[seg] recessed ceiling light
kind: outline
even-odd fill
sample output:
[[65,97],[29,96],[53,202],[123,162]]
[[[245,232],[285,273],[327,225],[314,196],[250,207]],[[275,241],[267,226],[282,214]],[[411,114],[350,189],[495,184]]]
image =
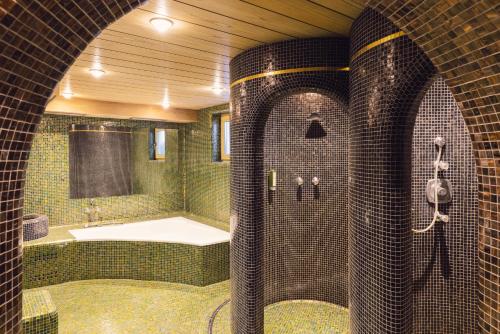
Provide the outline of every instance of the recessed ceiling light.
[[101,69],[95,68],[91,68],[89,71],[93,77],[94,76],[96,78],[101,78],[105,73],[105,71]]
[[173,26],[174,22],[166,18],[158,17],[150,19],[150,23],[157,31],[162,33],[167,31],[168,30]]
[[66,99],[70,99],[72,98],[74,94],[70,91],[65,91],[60,94]]
[[168,89],[165,89],[164,96],[163,100],[161,104],[164,109],[168,109],[170,106],[170,101],[169,96]]
[[219,95],[222,94],[222,93],[224,90],[225,89],[219,86],[214,86],[213,88],[212,86],[212,90],[215,94]]

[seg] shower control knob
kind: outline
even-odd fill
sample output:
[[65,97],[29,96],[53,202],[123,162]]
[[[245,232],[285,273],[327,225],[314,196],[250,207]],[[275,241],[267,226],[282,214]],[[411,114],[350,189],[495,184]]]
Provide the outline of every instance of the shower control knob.
[[447,215],[442,214],[438,214],[438,217],[439,221],[446,223],[450,222],[449,221],[449,216]]
[[298,186],[302,186],[303,184],[303,179],[301,177],[297,177],[295,180]]
[[439,186],[437,190],[438,195],[441,196],[446,196],[447,194],[447,190],[444,188],[440,186]]
[[450,169],[449,168],[449,164],[448,162],[440,161],[441,162],[435,161],[434,163],[434,167],[439,168],[437,169],[441,171],[446,170]]
[[319,178],[317,177],[313,177],[312,182],[313,185],[315,186],[319,185]]

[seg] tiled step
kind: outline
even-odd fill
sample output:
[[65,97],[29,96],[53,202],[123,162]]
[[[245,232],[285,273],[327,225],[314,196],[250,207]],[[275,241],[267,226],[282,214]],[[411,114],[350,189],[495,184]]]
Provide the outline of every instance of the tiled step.
[[23,316],[22,320],[23,326],[23,334],[58,334],[58,314],[55,306],[48,291],[37,289],[35,290],[25,290],[23,293]]

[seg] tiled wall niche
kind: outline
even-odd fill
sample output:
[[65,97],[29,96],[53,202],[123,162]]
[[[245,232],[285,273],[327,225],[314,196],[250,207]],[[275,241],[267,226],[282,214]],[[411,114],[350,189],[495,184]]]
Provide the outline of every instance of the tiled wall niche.
[[452,203],[440,204],[440,211],[450,216],[450,223],[437,223],[432,231],[413,235],[413,333],[425,334],[444,333],[477,333],[477,283],[478,263],[477,248],[478,234],[477,179],[471,139],[463,118],[452,94],[442,78],[438,76],[432,79],[418,110],[413,131],[412,148],[412,194],[412,227],[418,229],[423,229],[431,223],[435,207],[428,203],[425,194],[426,182],[433,178],[433,162],[438,154],[434,141],[435,136],[442,136],[446,141],[441,161],[449,162],[449,170],[438,173],[440,177],[451,181],[453,192]]
[[[231,141],[232,145],[231,158],[231,245],[232,311],[232,329],[234,333],[263,333],[263,309],[268,297],[269,302],[282,298],[288,298],[280,288],[276,289],[265,288],[266,278],[272,278],[277,285],[283,267],[273,266],[267,267],[270,261],[279,261],[278,257],[272,257],[266,248],[266,210],[267,202],[265,181],[266,173],[265,149],[272,147],[266,145],[266,123],[273,107],[278,106],[280,100],[284,104],[277,109],[286,108],[287,98],[281,99],[293,92],[324,92],[333,97],[337,105],[346,105],[347,95],[347,72],[338,69],[348,66],[348,41],[344,39],[307,39],[289,41],[258,47],[247,51],[234,58],[230,64],[231,82],[240,80],[238,84],[233,84],[231,90],[232,126]],[[296,69],[295,73],[286,73],[249,80],[243,78],[263,72]],[[323,71],[309,71],[303,69],[322,66]],[[275,291],[277,295],[266,297],[266,292]],[[301,131],[303,126],[297,121],[297,132]],[[312,193],[304,189],[304,199]],[[307,222],[303,220],[304,228],[307,229]],[[286,179],[277,184],[283,186]],[[313,287],[310,291],[322,291]],[[288,208],[292,207],[292,203],[286,203]],[[294,132],[294,136],[305,135]],[[272,274],[274,269],[278,275]]]
[[[265,208],[264,233],[264,296],[266,305],[280,301],[293,299],[325,301],[348,307],[347,290],[347,238],[348,234],[347,217],[347,187],[348,129],[347,108],[334,97],[329,97],[327,93],[313,90],[306,92],[293,92],[277,100],[273,106],[266,123],[264,137],[264,175],[273,170],[277,173],[277,186],[275,191],[265,191],[268,187],[266,178],[261,186],[264,191]],[[311,183],[314,177],[320,178],[317,187]],[[320,121],[310,120],[311,116],[318,114]],[[299,186],[297,182],[299,176],[304,184]]]

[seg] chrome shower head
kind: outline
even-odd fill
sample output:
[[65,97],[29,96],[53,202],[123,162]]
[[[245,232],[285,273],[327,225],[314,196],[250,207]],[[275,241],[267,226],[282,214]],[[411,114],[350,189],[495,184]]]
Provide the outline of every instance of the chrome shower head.
[[322,122],[322,119],[319,113],[317,112],[313,112],[307,117],[307,121],[311,122],[316,121],[320,122],[321,120]]
[[443,147],[445,144],[445,139],[443,137],[439,136],[437,136],[434,140],[434,144],[440,147]]

